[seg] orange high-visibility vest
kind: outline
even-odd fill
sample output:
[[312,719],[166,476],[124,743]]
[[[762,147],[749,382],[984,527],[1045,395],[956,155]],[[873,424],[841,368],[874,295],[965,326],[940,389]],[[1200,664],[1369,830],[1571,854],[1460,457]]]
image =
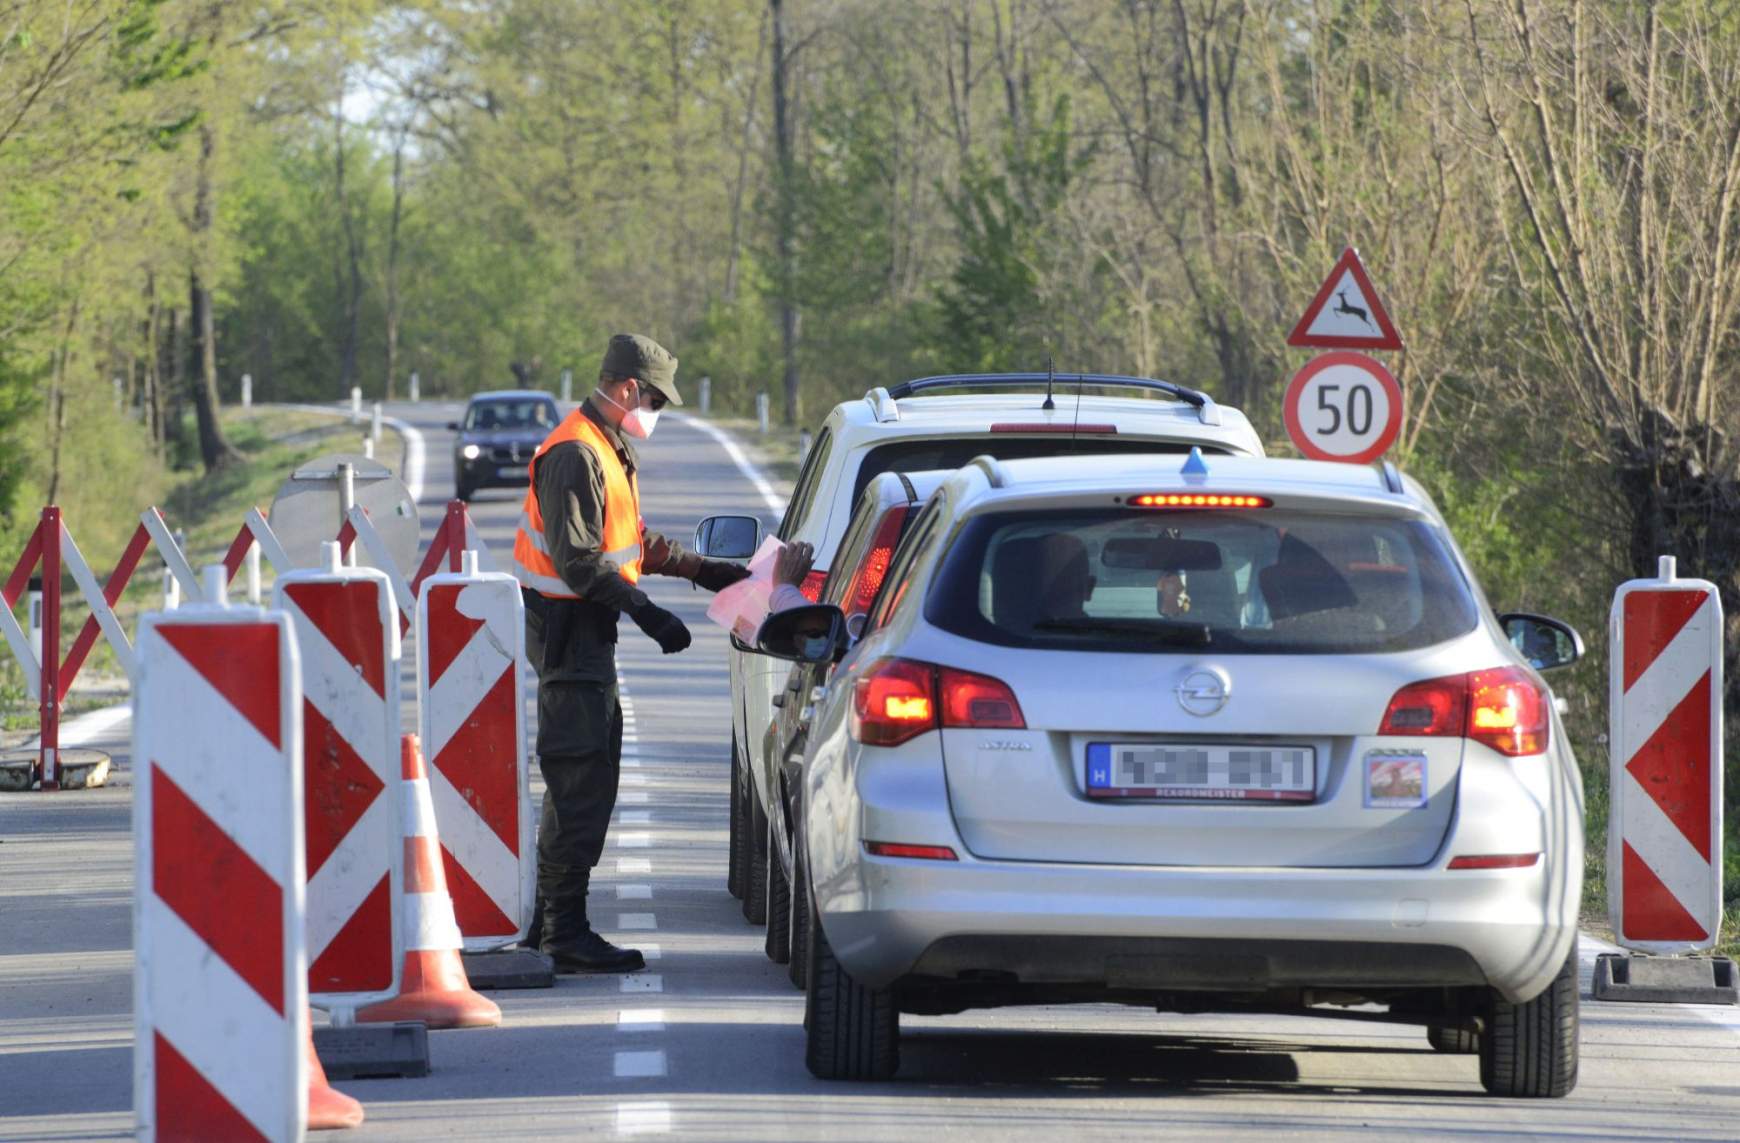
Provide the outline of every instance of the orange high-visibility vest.
[[520,584],[551,598],[580,599],[558,574],[545,539],[545,523],[537,497],[536,461],[553,447],[571,440],[593,450],[604,476],[605,498],[602,555],[617,564],[623,577],[633,584],[640,578],[642,559],[642,526],[636,478],[625,470],[615,449],[601,429],[579,408],[570,413],[537,448],[530,467],[533,483],[526,494],[514,541],[514,572]]

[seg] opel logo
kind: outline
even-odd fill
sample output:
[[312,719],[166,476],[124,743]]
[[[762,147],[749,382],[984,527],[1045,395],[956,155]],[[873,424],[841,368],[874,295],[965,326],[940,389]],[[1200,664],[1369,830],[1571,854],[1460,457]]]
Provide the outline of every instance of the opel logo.
[[1201,717],[1211,716],[1222,710],[1230,698],[1231,690],[1231,681],[1224,671],[1215,667],[1188,669],[1174,690],[1181,707],[1190,714]]

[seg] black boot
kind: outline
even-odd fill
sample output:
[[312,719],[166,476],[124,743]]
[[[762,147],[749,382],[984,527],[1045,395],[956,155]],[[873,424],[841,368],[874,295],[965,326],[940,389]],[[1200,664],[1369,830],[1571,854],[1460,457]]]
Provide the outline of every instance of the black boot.
[[633,972],[645,968],[644,958],[638,950],[618,948],[592,930],[587,917],[586,900],[589,888],[590,868],[559,868],[539,865],[540,888],[545,907],[541,951],[552,959],[554,970],[560,974]]

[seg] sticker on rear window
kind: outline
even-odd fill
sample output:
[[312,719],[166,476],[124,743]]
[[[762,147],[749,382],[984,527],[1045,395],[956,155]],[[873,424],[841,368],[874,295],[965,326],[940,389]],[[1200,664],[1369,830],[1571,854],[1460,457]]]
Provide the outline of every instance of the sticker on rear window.
[[1366,808],[1401,809],[1423,808],[1427,805],[1426,758],[1424,754],[1387,752],[1367,754],[1364,761],[1364,804]]

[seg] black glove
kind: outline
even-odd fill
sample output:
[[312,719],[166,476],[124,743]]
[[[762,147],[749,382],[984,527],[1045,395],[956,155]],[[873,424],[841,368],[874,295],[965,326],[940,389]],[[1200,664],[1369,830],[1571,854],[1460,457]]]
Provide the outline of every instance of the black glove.
[[691,643],[691,633],[677,616],[648,602],[631,611],[631,617],[641,630],[658,643],[663,653],[670,654],[685,650]]
[[750,573],[747,567],[733,562],[718,560],[703,560],[699,569],[693,578],[693,582],[699,586],[715,593],[748,577]]

